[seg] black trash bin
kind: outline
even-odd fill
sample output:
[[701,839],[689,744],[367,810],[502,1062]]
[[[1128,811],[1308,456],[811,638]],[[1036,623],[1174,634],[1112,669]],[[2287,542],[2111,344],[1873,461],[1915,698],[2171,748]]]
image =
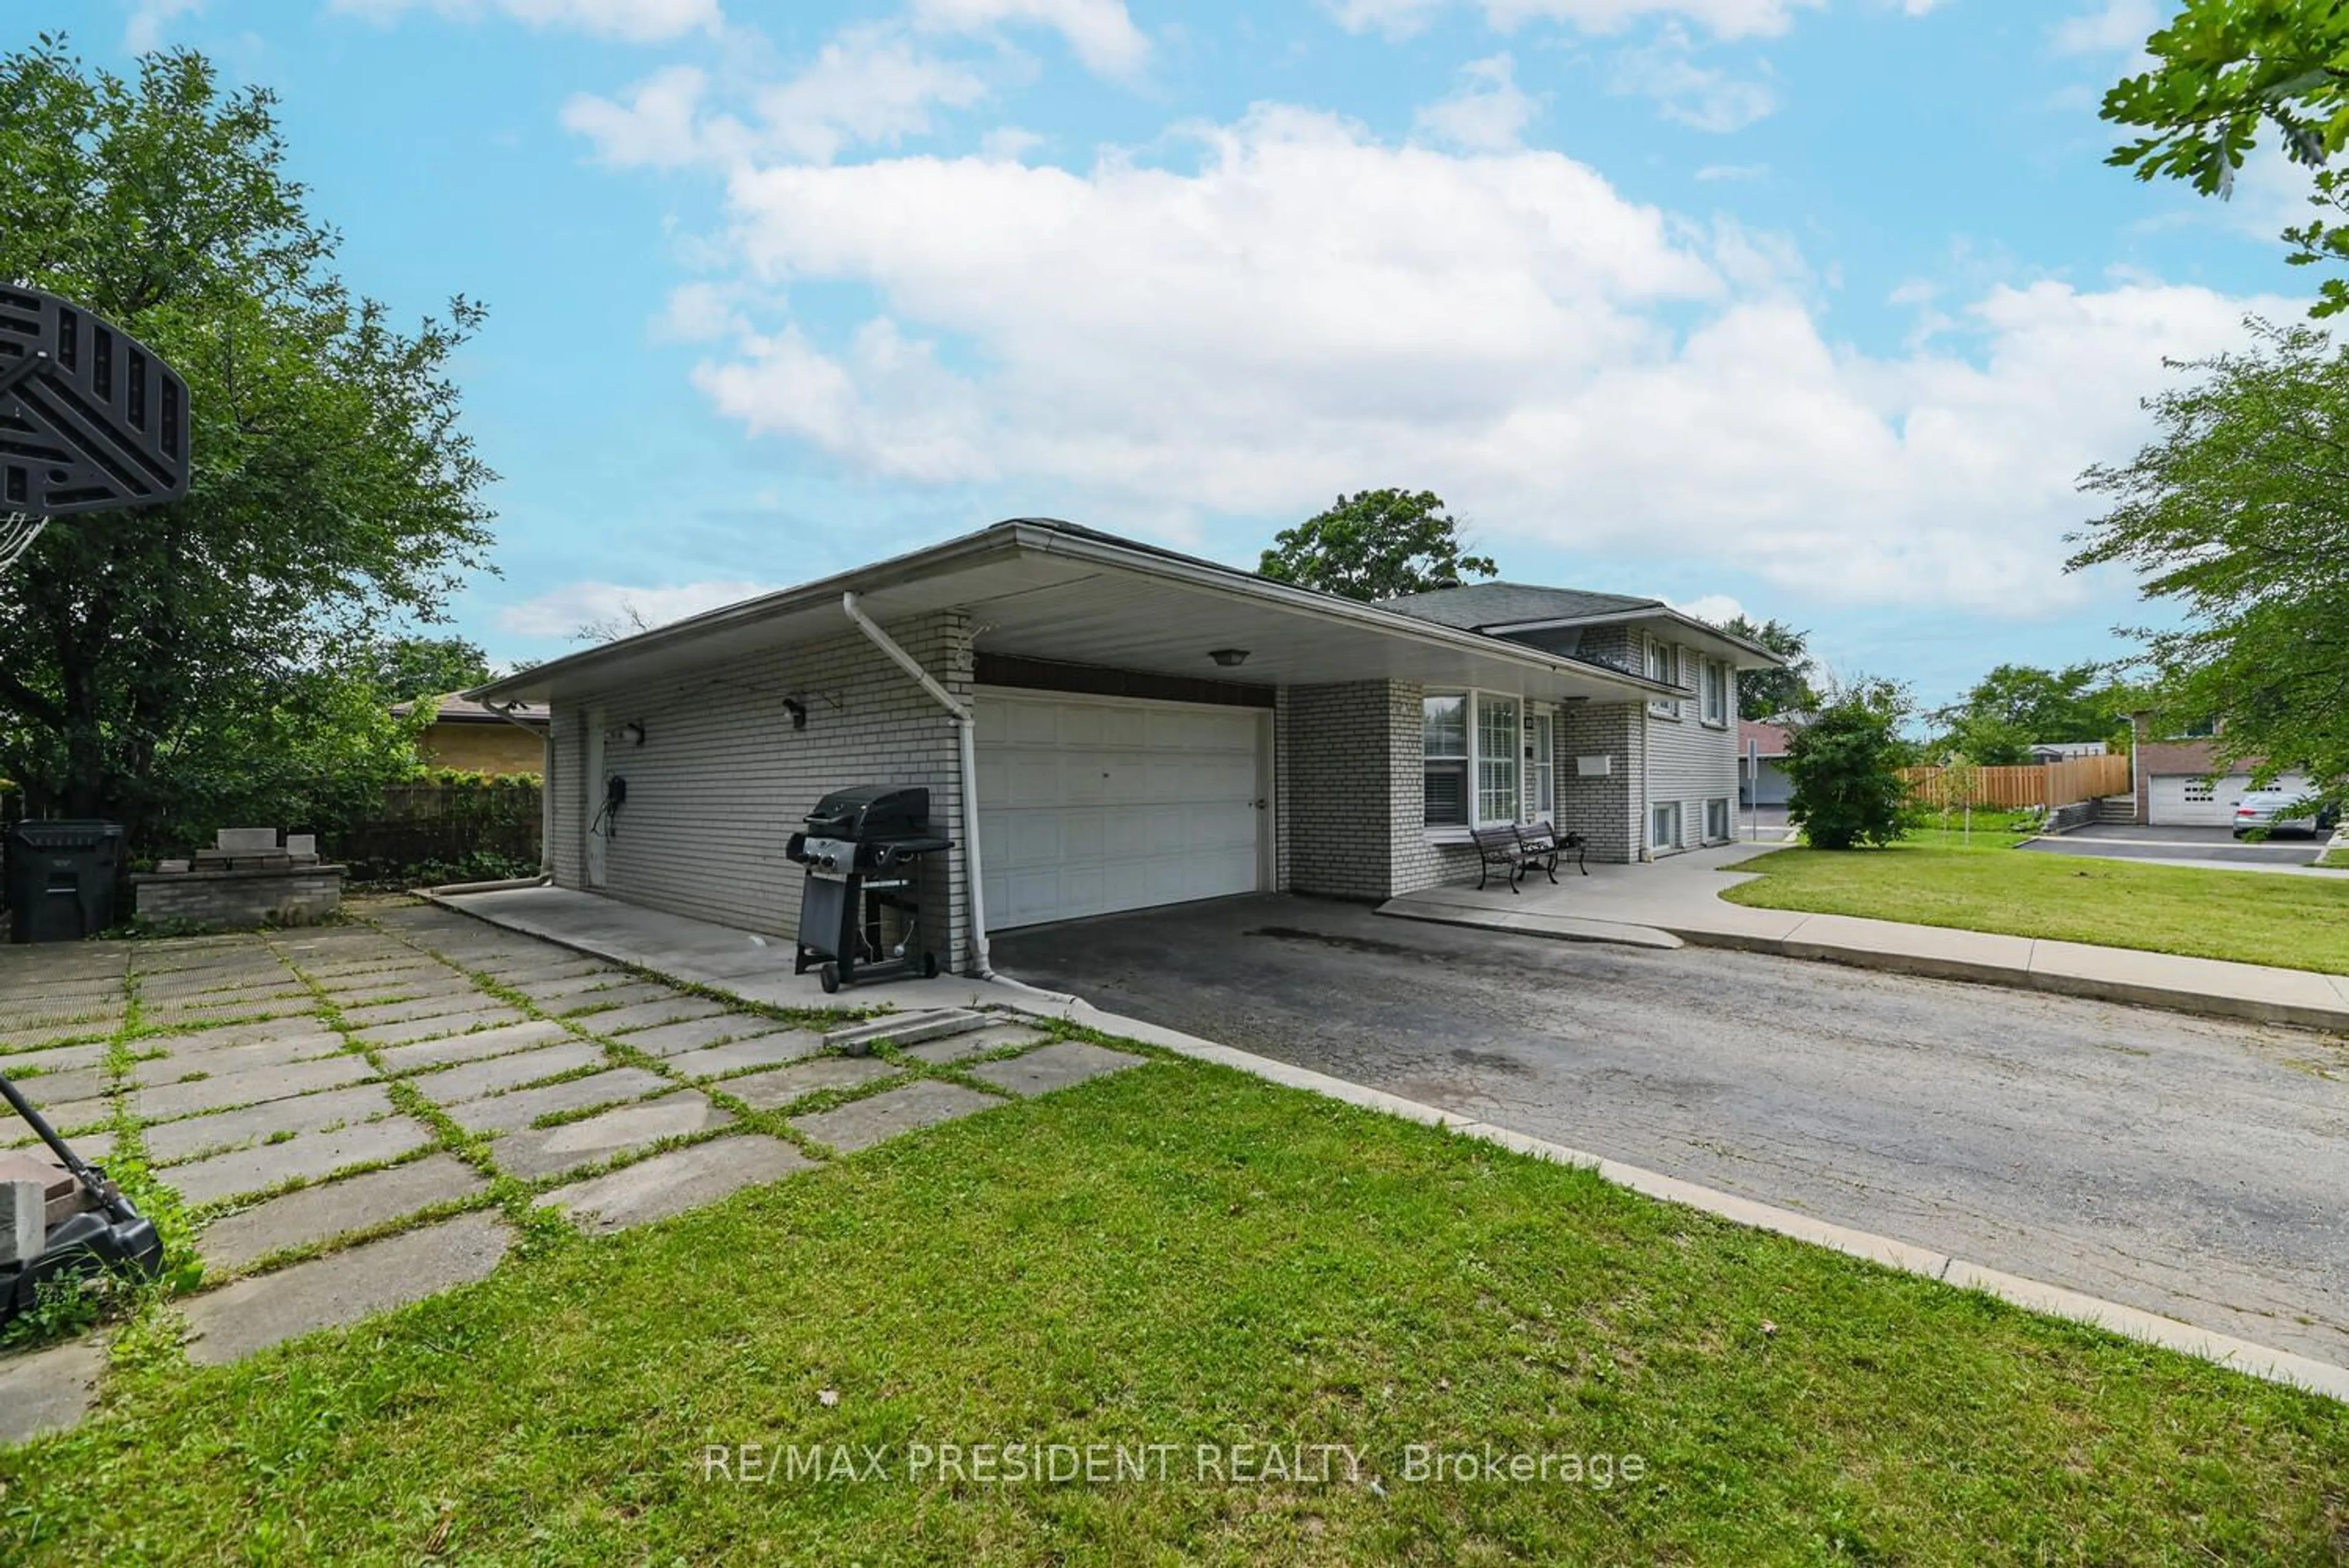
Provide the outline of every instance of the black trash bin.
[[7,826],[5,836],[5,882],[11,940],[17,943],[75,940],[96,934],[114,924],[115,890],[121,860],[124,830],[119,824],[92,820],[26,821]]

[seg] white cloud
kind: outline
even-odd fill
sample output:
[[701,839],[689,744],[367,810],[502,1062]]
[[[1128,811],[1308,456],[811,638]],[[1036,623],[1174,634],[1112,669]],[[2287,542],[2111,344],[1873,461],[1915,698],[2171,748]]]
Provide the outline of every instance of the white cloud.
[[1667,601],[1676,610],[1715,626],[1720,626],[1746,615],[1740,600],[1726,595],[1712,594],[1687,602]]
[[657,342],[709,342],[749,334],[751,328],[739,309],[734,288],[710,282],[698,281],[685,284],[672,291],[660,316],[654,321],[652,335]]
[[702,161],[729,163],[761,152],[822,163],[859,144],[892,144],[933,131],[936,109],[968,108],[988,97],[988,85],[971,67],[934,56],[897,28],[877,26],[850,28],[826,43],[796,76],[752,90],[741,117],[708,109],[708,78],[693,67],[670,67],[636,85],[624,103],[580,93],[562,107],[562,124],[593,142],[598,160],[617,167],[675,167]]
[[1722,133],[1736,130],[1771,114],[1776,107],[1776,94],[1765,82],[1735,78],[1720,68],[1698,66],[1690,55],[1691,43],[1684,30],[1675,26],[1665,28],[1654,44],[1624,50],[1617,58],[1609,87],[1615,93],[1647,97],[1656,102],[1664,117],[1699,130]]
[[934,57],[886,27],[853,28],[823,46],[813,63],[792,80],[761,91],[758,99],[760,117],[770,136],[790,153],[816,161],[829,160],[850,143],[890,143],[931,130],[933,107],[966,108],[987,96],[986,83],[970,67]]
[[1955,605],[2003,615],[2051,611],[2085,592],[2059,571],[2062,533],[2088,514],[2073,483],[2087,463],[2126,456],[2147,433],[2137,399],[2163,380],[2162,356],[2193,357],[2238,341],[2246,307],[2287,317],[2301,306],[2151,283],[1981,285],[1946,304],[1952,330],[1894,356],[1872,356],[1828,340],[1807,303],[1800,255],[1783,239],[1690,223],[1627,200],[1588,167],[1544,150],[1455,156],[1423,145],[1390,146],[1334,116],[1266,105],[1234,125],[1203,129],[1196,168],[1148,167],[1110,157],[1085,172],[977,158],[739,169],[729,186],[737,281],[778,313],[802,280],[868,286],[881,304],[844,338],[797,325],[736,335],[695,377],[716,408],[756,435],[793,441],[862,475],[932,483],[994,483],[1110,525],[1171,531],[1203,515],[1304,516],[1330,494],[1375,482],[1430,486],[1475,518],[1485,535],[1636,557],[1657,542],[1822,599]]
[[334,10],[388,22],[413,9],[428,9],[447,16],[470,19],[493,12],[534,26],[557,27],[633,42],[651,42],[672,38],[697,30],[715,31],[723,18],[717,0],[333,0]]
[[2127,55],[2137,52],[2148,36],[2161,26],[2165,15],[2156,0],[2106,0],[2095,8],[2062,19],[2051,32],[2051,47],[2058,55]]
[[[1823,7],[1826,0],[1478,0],[1488,25],[1506,32],[1536,21],[1565,23],[1588,34],[1615,34],[1650,19],[1683,20],[1722,38],[1779,36],[1791,27],[1795,11]],[[1416,33],[1445,7],[1448,0],[1323,0],[1324,8],[1347,30],[1405,37]],[[1910,0],[1911,14],[1918,14],[1917,0]]]
[[1505,31],[1532,19],[1567,22],[1588,33],[1617,33],[1649,18],[1659,17],[1692,23],[1720,38],[1779,36],[1790,28],[1797,10],[1823,8],[1826,0],[1484,0],[1487,20]]
[[1354,33],[1377,32],[1397,40],[1413,36],[1447,5],[1448,0],[1323,0],[1324,7],[1344,29]]
[[1417,111],[1416,128],[1433,140],[1471,151],[1506,151],[1518,147],[1523,131],[1539,110],[1537,101],[1515,84],[1512,57],[1505,53],[1470,63],[1462,69],[1463,84],[1454,93]]
[[126,25],[123,46],[126,51],[135,54],[145,54],[163,47],[167,41],[166,32],[170,25],[181,16],[202,11],[204,0],[138,0]]
[[916,25],[926,29],[963,33],[983,33],[1018,23],[1057,30],[1091,69],[1109,76],[1128,77],[1142,68],[1149,51],[1148,42],[1133,24],[1123,0],[912,0],[911,16]]
[[574,94],[561,109],[559,118],[564,128],[593,141],[598,159],[615,167],[677,167],[698,161],[709,154],[712,140],[698,119],[706,81],[705,73],[689,66],[665,68],[636,85],[625,104],[588,94]]
[[517,637],[569,638],[592,622],[632,624],[632,618],[640,618],[647,627],[658,626],[772,591],[778,586],[741,580],[706,580],[669,586],[631,586],[598,581],[574,582],[517,604],[502,607],[494,614],[500,628]]

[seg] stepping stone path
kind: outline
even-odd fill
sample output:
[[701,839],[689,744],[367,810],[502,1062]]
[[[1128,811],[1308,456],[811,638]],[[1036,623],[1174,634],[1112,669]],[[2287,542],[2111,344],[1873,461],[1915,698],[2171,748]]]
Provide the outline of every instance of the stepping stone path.
[[551,1192],[543,1199],[592,1231],[605,1231],[661,1219],[717,1199],[746,1185],[767,1183],[813,1167],[817,1163],[789,1144],[771,1137],[751,1135],[720,1139],[672,1151]]
[[189,1326],[188,1358],[200,1365],[222,1364],[316,1329],[347,1324],[488,1275],[504,1255],[511,1235],[501,1220],[487,1213],[463,1215],[195,1296],[183,1309]]
[[[187,1358],[200,1366],[231,1361],[315,1330],[347,1324],[491,1273],[507,1252],[512,1233],[490,1198],[498,1177],[593,1233],[654,1222],[917,1130],[1142,1062],[975,1011],[900,1014],[823,1033],[662,984],[630,971],[429,905],[386,903],[349,925],[301,931],[172,940],[0,947],[0,1067],[40,1104],[94,1129],[71,1140],[84,1157],[103,1161],[129,1128],[151,1178],[177,1189],[206,1279],[176,1305],[188,1324]],[[0,1445],[81,1420],[93,1405],[106,1356],[95,1339],[0,1358]],[[0,1147],[30,1140],[30,1131],[0,1117]]]

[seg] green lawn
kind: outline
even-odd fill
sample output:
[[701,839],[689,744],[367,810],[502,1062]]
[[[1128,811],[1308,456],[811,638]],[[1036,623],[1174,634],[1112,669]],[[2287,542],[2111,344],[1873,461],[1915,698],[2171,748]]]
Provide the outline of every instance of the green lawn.
[[2326,849],[2315,864],[2322,867],[2334,869],[2349,869],[2349,849]]
[[2349,974],[2349,884],[2323,878],[2205,869],[1954,846],[1945,838],[1862,851],[1780,850],[1735,865],[1734,871],[1763,874],[1723,893],[1728,901],[1751,907],[1848,915]]
[[[1162,1063],[947,1127],[663,1225],[600,1241],[560,1240],[471,1288],[223,1370],[149,1367],[121,1383],[105,1419],[0,1458],[0,1562],[1032,1562],[2313,1563],[2335,1560],[2349,1533],[2349,1407],[1624,1193],[1591,1177],[1198,1064]],[[913,1444],[1169,1445],[1160,1475],[1096,1484],[958,1478],[909,1478]],[[873,1446],[886,1479],[741,1480],[743,1444]],[[1195,1445],[1345,1445],[1319,1480],[1200,1476]],[[1411,1479],[1410,1445],[1553,1457],[1552,1480]],[[1559,1455],[1611,1456],[1614,1484],[1564,1481]],[[709,1475],[716,1444],[736,1480]]]

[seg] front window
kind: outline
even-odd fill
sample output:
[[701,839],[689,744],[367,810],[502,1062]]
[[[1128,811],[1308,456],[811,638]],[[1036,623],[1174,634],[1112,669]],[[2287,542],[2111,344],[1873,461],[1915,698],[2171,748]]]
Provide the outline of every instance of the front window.
[[1429,826],[1467,826],[1469,822],[1468,780],[1469,762],[1469,699],[1465,693],[1430,694],[1423,699],[1424,821]]
[[1709,660],[1704,667],[1702,700],[1702,722],[1714,725],[1725,725],[1727,704],[1726,695],[1728,665]]
[[1471,692],[1425,694],[1423,711],[1423,822],[1430,828],[1458,828],[1513,822],[1518,817],[1527,774],[1523,753],[1527,738],[1524,705],[1517,698]]
[[1725,840],[1731,836],[1730,804],[1725,796],[1707,801],[1705,815],[1705,834],[1708,841],[1718,842]]
[[1479,696],[1476,702],[1478,747],[1478,819],[1483,824],[1512,822],[1517,818],[1520,768],[1520,706],[1515,699]]
[[1651,847],[1660,851],[1679,847],[1681,833],[1681,808],[1677,802],[1657,804],[1651,806]]

